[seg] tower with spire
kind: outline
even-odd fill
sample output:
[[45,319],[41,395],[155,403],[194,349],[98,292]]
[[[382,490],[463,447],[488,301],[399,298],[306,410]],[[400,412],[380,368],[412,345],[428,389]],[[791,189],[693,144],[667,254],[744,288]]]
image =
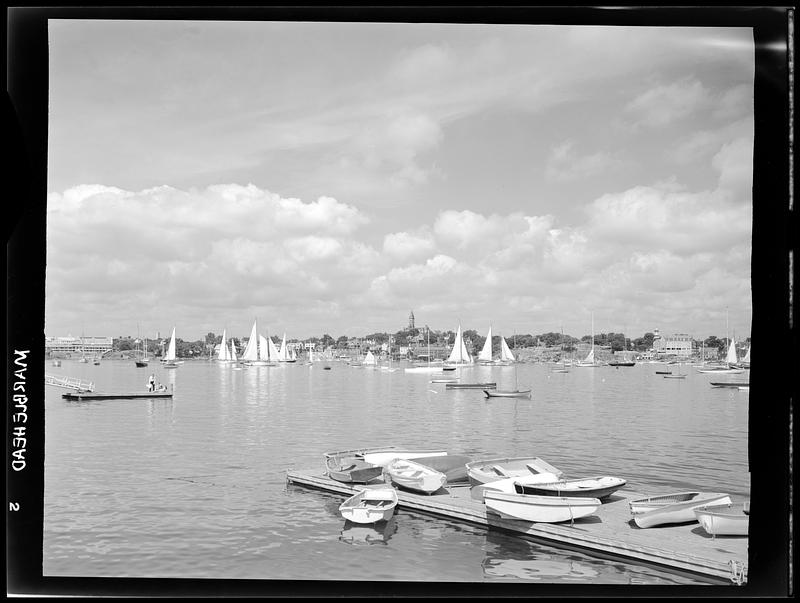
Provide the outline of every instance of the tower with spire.
[[409,319],[409,327],[408,325],[409,330],[411,330],[415,328],[415,319],[414,315],[413,310],[410,312]]

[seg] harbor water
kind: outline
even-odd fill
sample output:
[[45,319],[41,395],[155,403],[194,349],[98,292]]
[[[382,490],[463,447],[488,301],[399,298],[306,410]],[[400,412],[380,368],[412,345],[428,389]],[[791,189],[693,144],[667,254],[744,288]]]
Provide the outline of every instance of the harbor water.
[[[284,364],[240,369],[213,361],[187,361],[171,370],[154,363],[138,369],[132,360],[104,360],[99,366],[66,358],[58,368],[48,362],[45,373],[93,381],[98,392],[145,391],[150,373],[175,392],[172,399],[64,400],[65,389],[46,386],[43,576],[90,577],[439,582],[499,582],[593,584],[704,584],[703,579],[633,562],[598,558],[579,551],[561,549],[501,532],[401,509],[386,523],[367,527],[346,522],[337,510],[344,497],[286,483],[286,469],[323,469],[323,451],[390,445],[444,449],[473,458],[539,456],[571,477],[616,476],[627,480],[626,490],[651,494],[688,490],[725,491],[735,500],[748,499],[748,390],[710,387],[719,378],[696,372],[693,368],[640,363],[632,367],[572,367],[568,373],[554,373],[550,363],[459,369],[461,382],[496,382],[499,389],[532,388],[532,398],[485,398],[481,390],[447,389],[427,374],[405,373],[405,363],[395,363],[391,370],[352,367],[342,362]],[[656,370],[687,373],[686,379],[664,379]],[[731,375],[723,380],[747,379],[746,375]]]

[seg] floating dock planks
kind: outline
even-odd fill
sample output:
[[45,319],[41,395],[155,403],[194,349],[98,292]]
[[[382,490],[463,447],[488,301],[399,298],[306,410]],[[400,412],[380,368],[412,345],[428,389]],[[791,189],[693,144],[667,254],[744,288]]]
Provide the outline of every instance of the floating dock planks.
[[139,392],[119,393],[84,392],[74,392],[62,394],[62,398],[69,400],[93,400],[116,399],[143,399],[170,398],[174,397],[172,391]]
[[[714,581],[729,581],[739,585],[746,581],[748,537],[712,538],[696,523],[641,529],[632,522],[628,501],[647,495],[618,491],[602,504],[595,515],[575,520],[573,524],[565,523],[553,524],[504,519],[487,511],[484,504],[471,498],[469,485],[450,485],[431,495],[424,495],[398,489],[398,507],[422,512],[516,533],[525,537],[532,537],[548,543],[659,566],[667,569],[699,575]],[[287,470],[287,482],[349,496],[358,488],[331,479],[321,470]]]

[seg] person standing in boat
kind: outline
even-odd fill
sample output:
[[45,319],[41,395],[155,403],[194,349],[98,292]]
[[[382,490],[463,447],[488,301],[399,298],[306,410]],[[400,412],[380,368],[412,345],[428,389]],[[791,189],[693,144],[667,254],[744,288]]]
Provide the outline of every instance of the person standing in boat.
[[153,374],[151,374],[148,381],[148,391],[152,392],[155,388],[155,379]]

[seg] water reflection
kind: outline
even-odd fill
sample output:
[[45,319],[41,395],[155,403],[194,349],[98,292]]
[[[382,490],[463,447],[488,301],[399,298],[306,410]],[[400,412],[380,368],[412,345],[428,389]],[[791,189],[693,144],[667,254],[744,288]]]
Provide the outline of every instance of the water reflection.
[[372,545],[376,544],[387,545],[391,538],[398,530],[396,519],[397,518],[393,517],[388,520],[374,523],[375,524],[359,524],[346,520],[340,534],[339,540],[352,545]]
[[577,583],[656,584],[687,584],[686,576],[680,579],[668,572],[662,572],[650,567],[646,568],[620,561],[616,562],[589,557],[583,553],[550,547],[513,536],[496,530],[487,532],[485,555],[481,565],[486,579],[517,582],[522,581],[532,581],[552,583]]

